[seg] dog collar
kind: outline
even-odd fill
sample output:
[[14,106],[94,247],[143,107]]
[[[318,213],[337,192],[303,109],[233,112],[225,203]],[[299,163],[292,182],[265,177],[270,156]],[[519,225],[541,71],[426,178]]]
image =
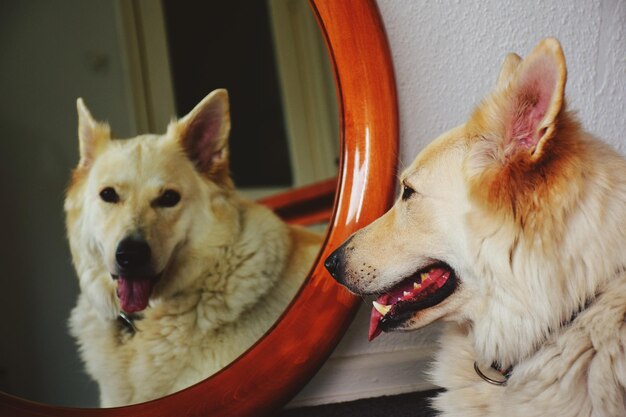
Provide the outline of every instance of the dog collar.
[[127,313],[123,311],[120,311],[117,320],[122,326],[124,328],[132,334],[130,335],[134,335],[138,330],[134,323],[135,320],[140,318],[139,316]]

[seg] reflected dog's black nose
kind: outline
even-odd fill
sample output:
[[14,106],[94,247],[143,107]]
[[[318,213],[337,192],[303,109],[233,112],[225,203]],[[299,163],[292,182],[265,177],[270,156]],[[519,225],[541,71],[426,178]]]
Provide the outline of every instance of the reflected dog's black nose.
[[116,250],[116,260],[119,271],[121,273],[132,275],[142,273],[149,268],[151,257],[151,248],[145,240],[131,237],[127,237],[120,242]]

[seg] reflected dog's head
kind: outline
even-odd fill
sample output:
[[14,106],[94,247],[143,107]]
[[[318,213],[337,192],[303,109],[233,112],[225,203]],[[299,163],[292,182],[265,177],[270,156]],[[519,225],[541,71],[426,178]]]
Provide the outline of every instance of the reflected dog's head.
[[[101,314],[108,317],[117,315],[120,309],[130,313],[144,310],[151,298],[173,294],[191,284],[190,279],[198,275],[198,270],[181,273],[181,268],[201,267],[185,260],[193,257],[198,247],[206,244],[205,252],[229,244],[238,226],[238,212],[229,199],[233,189],[228,170],[228,139],[230,123],[226,90],[215,90],[182,119],[171,122],[165,135],[143,135],[129,139],[112,139],[108,125],[96,122],[82,101],[78,99],[80,162],[74,171],[65,202],[67,229],[74,262],[79,277],[81,289]],[[205,243],[209,233],[211,243]]]
[[497,362],[506,366],[531,353],[550,331],[572,316],[596,292],[602,277],[609,276],[621,261],[618,242],[624,237],[607,225],[611,202],[610,177],[618,156],[584,132],[564,106],[566,67],[560,43],[553,39],[545,39],[524,60],[512,53],[504,62],[495,91],[480,104],[466,123],[442,135],[421,152],[401,176],[401,195],[389,212],[351,237],[327,259],[326,264],[334,278],[356,294],[377,296],[371,318],[370,339],[384,331],[417,329],[439,319],[450,320],[469,325],[474,335],[476,352],[485,363]]

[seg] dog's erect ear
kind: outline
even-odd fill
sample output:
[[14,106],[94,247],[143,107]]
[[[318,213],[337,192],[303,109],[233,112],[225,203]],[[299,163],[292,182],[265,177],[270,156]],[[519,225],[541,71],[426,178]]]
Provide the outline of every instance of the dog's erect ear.
[[95,121],[82,99],[78,97],[77,101],[78,123],[78,130],[80,158],[79,167],[89,167],[97,155],[101,150],[106,141],[110,140],[110,129],[108,124]]
[[504,88],[508,83],[511,79],[522,60],[520,56],[514,53],[508,53],[503,63],[498,77],[497,84],[497,88]]
[[507,104],[504,111],[506,153],[510,154],[523,150],[529,151],[531,161],[539,160],[546,145],[554,135],[557,127],[558,117],[563,107],[566,78],[566,66],[562,49],[558,41],[552,38],[547,38],[540,42],[530,54],[519,64],[510,81],[507,89],[505,99]]
[[213,177],[221,177],[228,174],[228,138],[230,130],[230,121],[228,95],[226,89],[217,89],[209,94],[190,112],[180,120],[170,125],[170,129],[174,128],[181,145],[186,152],[189,158],[196,166],[199,171]]

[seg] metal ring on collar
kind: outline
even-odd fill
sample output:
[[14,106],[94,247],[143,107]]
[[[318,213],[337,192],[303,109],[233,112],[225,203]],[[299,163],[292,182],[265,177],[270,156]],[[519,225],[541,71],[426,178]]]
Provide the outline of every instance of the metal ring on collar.
[[120,311],[118,316],[118,320],[132,333],[130,334],[134,334],[138,331],[134,323],[134,320],[132,316],[124,312],[125,311]]
[[493,385],[502,386],[506,385],[508,379],[505,375],[505,379],[500,381],[501,380],[496,380],[489,377],[482,372],[479,368],[476,362],[474,362],[474,369],[477,374],[485,381]]

